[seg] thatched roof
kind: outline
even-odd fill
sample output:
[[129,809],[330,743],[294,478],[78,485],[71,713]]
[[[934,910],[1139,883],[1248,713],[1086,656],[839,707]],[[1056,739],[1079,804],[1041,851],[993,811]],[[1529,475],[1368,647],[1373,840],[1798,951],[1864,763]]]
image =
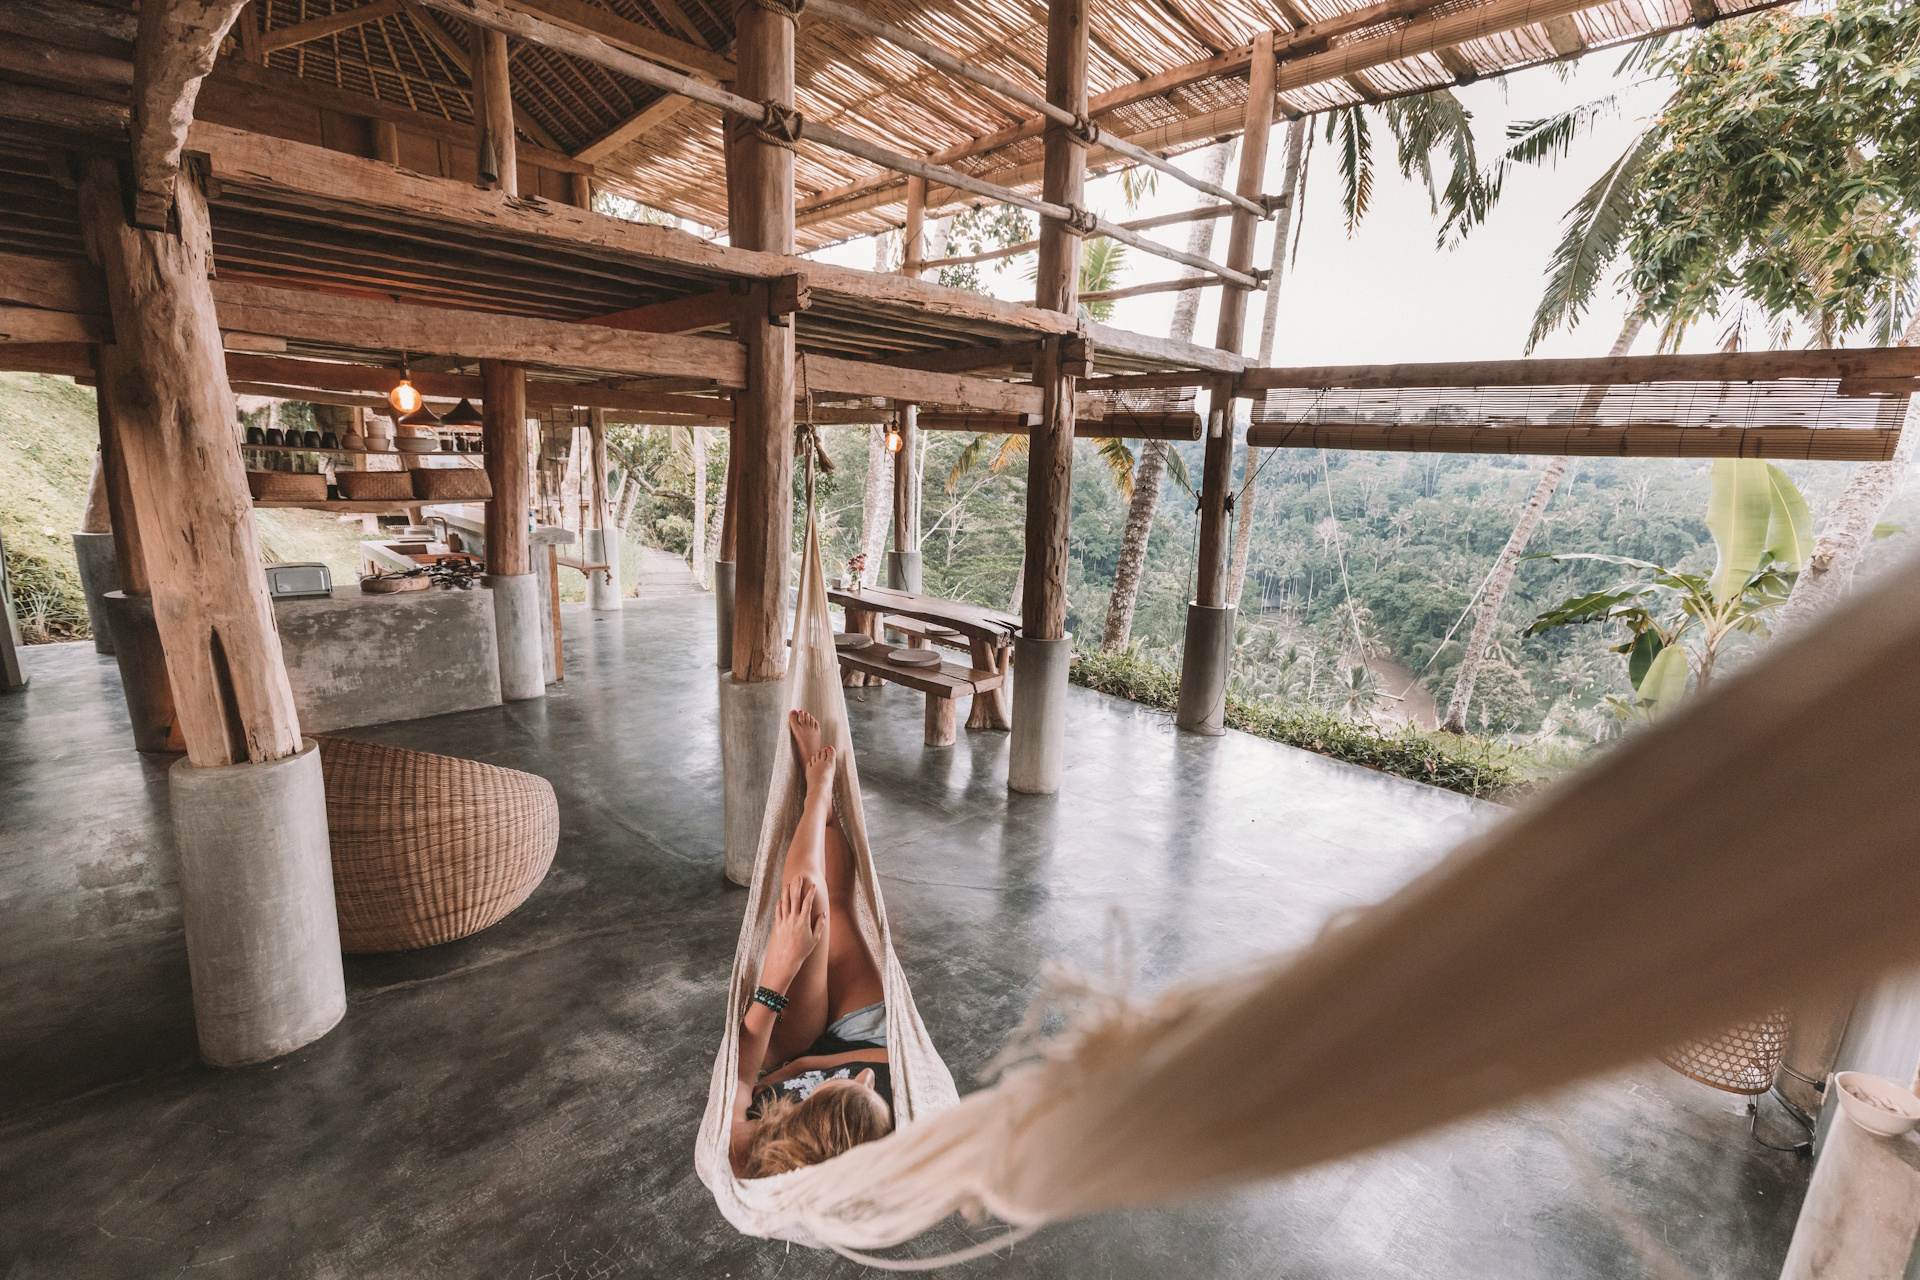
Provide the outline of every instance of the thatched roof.
[[[1413,93],[1550,61],[1716,16],[1765,7],[1762,0],[1621,0],[1567,13],[1568,4],[1449,1],[1346,32],[1282,62],[1280,110],[1292,115]],[[523,133],[547,149],[578,155],[653,107],[649,130],[593,160],[602,186],[720,229],[727,222],[719,116],[709,108],[660,102],[663,95],[608,70],[531,45],[515,44],[511,64]],[[805,115],[916,155],[960,151],[1026,120],[1024,108],[943,74],[893,45],[803,14],[796,51],[797,105]],[[471,119],[461,23],[404,0],[375,5],[338,0],[262,0],[254,6],[267,33],[358,7],[380,7],[381,18],[268,54],[269,67],[456,121]],[[1233,51],[1265,31],[1284,32],[1380,6],[1340,0],[1093,0],[1089,81],[1093,98]],[[946,0],[938,5],[869,0],[863,8],[1014,82],[1039,87],[1044,63],[1045,7],[1036,0]],[[864,161],[803,144],[796,167],[802,247],[899,224],[903,183]],[[1177,151],[1238,132],[1246,91],[1245,70],[1191,81],[1101,115],[1101,128],[1156,150]],[[717,0],[523,0],[522,7],[564,20],[591,9],[725,59],[733,41],[733,12]],[[1041,141],[1031,136],[982,154],[957,158],[954,166],[1010,186],[1036,187]],[[1487,34],[1442,48],[1389,58],[1393,41],[1443,17],[1478,10],[1488,15]],[[1361,70],[1328,76],[1306,68],[1306,83],[1291,83],[1288,67],[1326,50],[1364,50]],[[1547,20],[1511,25],[1528,13],[1552,15]]]

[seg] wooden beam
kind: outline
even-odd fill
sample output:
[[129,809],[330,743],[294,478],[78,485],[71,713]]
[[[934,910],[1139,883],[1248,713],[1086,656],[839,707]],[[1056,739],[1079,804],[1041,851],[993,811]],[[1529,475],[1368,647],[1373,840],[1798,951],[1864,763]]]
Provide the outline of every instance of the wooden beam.
[[1351,388],[1355,389],[1502,386],[1554,386],[1672,382],[1768,381],[1785,378],[1907,378],[1920,376],[1920,346],[1552,359],[1248,369],[1239,382],[1242,393],[1275,388]]
[[605,41],[621,50],[694,74],[716,83],[736,80],[738,73],[733,61],[711,51],[625,19],[608,10],[581,0],[509,0],[511,7]]
[[0,349],[15,343],[36,345],[101,343],[114,340],[112,326],[107,317],[26,307],[0,306]]
[[[1075,417],[1075,439],[1153,439],[1190,442],[1201,439],[1201,418],[1191,410],[1157,413],[1118,413],[1103,417]],[[1041,415],[1000,412],[923,410],[919,417],[920,427],[929,430],[967,432],[983,434],[1030,435],[1041,420]]]
[[599,162],[669,121],[692,104],[692,99],[668,92],[574,153],[573,159],[590,164]]
[[396,14],[402,10],[402,0],[373,0],[357,8],[339,10],[329,15],[285,27],[271,28],[259,34],[258,47],[263,55],[323,38]]
[[144,229],[165,230],[175,197],[175,182],[201,81],[213,68],[221,43],[246,0],[149,0],[141,9],[135,44],[132,120],[133,225]]
[[1248,445],[1260,448],[1316,448],[1375,451],[1521,455],[1692,458],[1746,458],[1884,462],[1892,460],[1900,434],[1899,428],[1683,427],[1656,424],[1582,427],[1540,427],[1343,424],[1324,425],[1256,424],[1248,428]]
[[811,390],[890,398],[902,401],[1028,413],[1041,411],[1042,390],[1032,385],[901,368],[893,365],[808,354],[804,358],[806,382]]
[[642,306],[594,318],[587,322],[630,331],[653,333],[685,333],[733,323],[738,317],[745,298],[729,289],[720,290]]
[[961,373],[991,369],[1029,369],[1038,351],[1038,343],[1023,342],[991,347],[965,348],[884,356],[877,359],[889,367],[930,372]]
[[[254,385],[270,385],[284,398],[297,398],[301,390],[363,393],[383,397],[401,380],[401,371],[387,367],[242,354],[229,351],[226,362],[230,378]],[[527,404],[543,408],[558,404],[621,411],[643,411],[725,421],[727,407],[723,401],[575,383],[527,379],[524,393]],[[484,398],[484,385],[481,377],[425,371],[410,369],[410,381],[424,396],[443,400]]]
[[1097,291],[1081,295],[1081,301],[1085,303],[1107,302],[1171,292],[1185,292],[1231,284],[1221,278],[1197,275],[1165,280],[1155,281],[1114,289]]
[[115,98],[132,84],[133,64],[124,58],[72,49],[37,40],[0,41],[0,71],[10,76],[69,87],[104,98]]
[[0,372],[27,372],[72,377],[83,377],[92,375],[92,345],[81,343],[18,343],[0,342]]
[[0,34],[31,40],[38,40],[72,49],[131,61],[137,29],[136,9],[109,7],[73,0],[11,0],[0,8]]
[[104,318],[108,310],[104,281],[99,272],[82,259],[48,258],[0,252],[0,303],[60,311],[86,313]]
[[[196,767],[277,760],[298,754],[303,744],[264,577],[218,331],[208,290],[212,251],[207,210],[196,183],[175,172],[176,190],[164,202],[176,230],[149,233],[129,225],[116,164],[107,157],[93,157],[81,185],[80,206],[90,256],[107,280],[117,342],[102,351],[102,378],[114,400],[114,434],[121,441],[160,635],[189,758]],[[142,14],[141,37],[145,45],[156,6]]]
[[669,228],[619,220],[569,206],[514,201],[464,183],[423,176],[318,147],[200,122],[192,130],[193,149],[209,155],[214,176],[225,186],[303,200],[310,207],[344,211],[405,211],[410,218],[530,245],[565,247],[635,264],[710,271],[717,276],[765,280],[803,272],[814,298],[843,297],[913,312],[1002,324],[1042,333],[1072,333],[1078,330],[1077,318],[895,275],[885,275],[706,241]]
[[130,117],[128,107],[84,95],[0,81],[0,119],[93,139],[117,139],[125,134]]
[[431,353],[458,353],[469,358],[511,360],[532,364],[634,375],[699,376],[726,387],[741,387],[746,369],[739,344],[715,339],[628,333],[600,326],[412,305],[216,280],[212,285],[222,323],[231,328],[313,342],[363,344],[371,348]]

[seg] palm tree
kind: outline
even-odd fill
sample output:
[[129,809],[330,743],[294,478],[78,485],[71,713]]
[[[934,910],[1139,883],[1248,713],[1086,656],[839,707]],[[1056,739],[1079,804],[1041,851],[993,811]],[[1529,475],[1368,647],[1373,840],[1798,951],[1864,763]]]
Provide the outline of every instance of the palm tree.
[[[1145,441],[1131,469],[1128,511],[1102,635],[1101,649],[1111,652],[1124,649],[1128,644],[1148,543],[1160,498],[1161,485],[1171,452],[1169,441]],[[1191,341],[1198,313],[1200,290],[1179,293],[1168,335],[1176,341]],[[1220,185],[1237,144],[1231,139],[1210,149],[1200,160],[1199,171],[1211,184]],[[1186,252],[1203,257],[1211,254],[1215,223],[1205,219],[1191,224]]]

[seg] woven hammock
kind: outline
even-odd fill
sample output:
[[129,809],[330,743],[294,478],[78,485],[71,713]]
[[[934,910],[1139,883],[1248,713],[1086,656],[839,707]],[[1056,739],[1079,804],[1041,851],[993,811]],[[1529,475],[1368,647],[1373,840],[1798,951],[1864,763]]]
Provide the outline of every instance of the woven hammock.
[[[1355,1154],[1640,1061],[1781,1005],[1821,996],[1919,955],[1920,801],[1901,781],[1920,769],[1920,562],[1909,560],[1812,627],[1775,640],[1759,658],[1463,845],[1413,883],[1302,951],[1138,1003],[1089,984],[1055,980],[1050,989],[1079,997],[1066,1033],[1037,1043],[994,1084],[951,1105],[951,1086],[914,1013],[886,934],[849,766],[840,800],[860,862],[861,930],[884,959],[899,1123],[895,1132],[812,1168],[744,1183],[729,1174],[726,1139],[739,1025],[768,931],[779,857],[799,806],[799,776],[785,748],[767,818],[696,1163],[730,1220],[745,1231],[854,1251],[906,1242],[957,1212],[974,1221],[987,1213],[1019,1229],[1106,1210],[1170,1204]],[[792,690],[846,747],[810,521]]]

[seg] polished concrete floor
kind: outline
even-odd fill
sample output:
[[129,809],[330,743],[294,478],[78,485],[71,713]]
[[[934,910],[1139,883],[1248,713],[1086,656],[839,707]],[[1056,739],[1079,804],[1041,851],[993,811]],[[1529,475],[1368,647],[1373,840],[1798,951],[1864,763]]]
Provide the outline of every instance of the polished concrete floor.
[[[723,884],[710,602],[662,590],[610,620],[568,612],[567,680],[545,700],[362,731],[363,736],[537,771],[557,787],[564,831],[551,875],[520,911],[478,937],[419,953],[347,960],[350,1010],[337,1030],[279,1063],[222,1072],[197,1063],[166,800],[166,764],[132,752],[112,661],[74,644],[30,650],[31,689],[0,698],[0,1277],[695,1277],[856,1275],[856,1264],[733,1233],[694,1175],[692,1157],[744,894]],[[1310,938],[1329,913],[1383,896],[1496,811],[1447,794],[1239,735],[1209,741],[1176,734],[1167,717],[1076,689],[1065,788],[1057,799],[1008,796],[1005,734],[969,733],[952,749],[924,749],[918,696],[889,687],[850,708],[870,822],[900,952],[926,1021],[964,1088],[1022,1014],[1048,956],[1097,965],[1111,909],[1128,914],[1146,987]],[[1734,1101],[1650,1065],[1508,1114],[1485,1117],[1398,1148],[1201,1204],[1066,1223],[961,1272],[977,1276],[1399,1278],[1770,1277],[1778,1272],[1808,1171],[1752,1142]],[[916,1247],[927,1253],[968,1239],[956,1224]]]

